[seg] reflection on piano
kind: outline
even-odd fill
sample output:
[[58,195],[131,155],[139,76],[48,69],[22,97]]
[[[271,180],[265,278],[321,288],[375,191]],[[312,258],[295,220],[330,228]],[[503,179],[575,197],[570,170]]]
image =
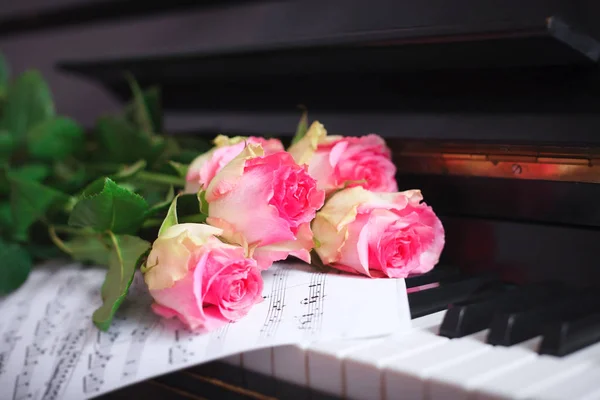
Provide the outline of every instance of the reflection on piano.
[[406,279],[414,329],[388,338],[293,345],[254,351],[145,382],[102,397],[108,399],[135,397],[157,398],[406,399],[600,399],[600,271],[598,267],[600,235],[600,77],[597,63],[600,57],[600,33],[596,23],[600,8],[597,1],[431,0],[419,2],[393,1],[256,2],[189,11],[185,18],[212,12],[215,37],[249,31],[262,32],[234,47],[192,52],[193,43],[184,43],[190,51],[125,59],[63,60],[59,69],[95,80],[123,100],[129,95],[123,71],[131,71],[142,86],[161,85],[167,119],[173,128],[208,136],[219,133],[277,135],[286,140],[298,118],[297,105],[302,104],[334,134],[365,134],[374,131],[384,136],[393,150],[401,189],[422,188],[425,198],[442,217],[448,241],[439,267],[430,274]]

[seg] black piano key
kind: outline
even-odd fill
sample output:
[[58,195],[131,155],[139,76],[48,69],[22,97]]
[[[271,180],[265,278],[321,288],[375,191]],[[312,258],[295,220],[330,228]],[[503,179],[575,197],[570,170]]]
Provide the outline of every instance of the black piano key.
[[557,356],[565,356],[579,350],[596,343],[600,342],[600,310],[596,310],[596,312],[592,314],[579,319],[568,321],[564,321],[547,328],[543,334],[543,339],[540,348],[539,353]]
[[443,267],[441,268],[436,268],[424,274],[419,275],[411,276],[405,279],[405,283],[407,288],[416,287],[438,282],[452,278],[457,277],[461,272],[456,268],[448,267]]
[[439,335],[451,338],[457,338],[472,334],[489,328],[492,322],[494,315],[501,312],[510,312],[521,311],[536,305],[540,305],[560,292],[559,288],[554,285],[543,285],[538,284],[518,287],[512,287],[507,285],[505,292],[482,300],[473,300],[471,299],[453,304],[449,308],[440,327]]
[[484,298],[498,292],[502,284],[492,276],[482,276],[480,277],[471,277],[447,283],[443,283],[438,287],[426,290],[409,293],[408,297],[412,318],[416,318],[447,309],[450,304],[472,298]]
[[564,319],[571,319],[587,315],[596,307],[599,301],[598,294],[591,292],[582,292],[584,293],[570,294],[566,293],[562,296],[558,296],[554,299],[541,306],[519,312],[505,313],[496,314],[490,326],[490,331],[487,338],[488,343],[494,345],[510,346],[540,335],[547,326],[557,323]]

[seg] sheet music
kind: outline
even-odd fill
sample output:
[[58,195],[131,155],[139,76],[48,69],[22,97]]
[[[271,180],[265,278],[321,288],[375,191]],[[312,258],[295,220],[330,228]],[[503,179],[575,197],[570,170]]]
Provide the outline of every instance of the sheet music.
[[150,309],[151,299],[140,275],[135,277],[130,294],[119,310],[108,332],[98,331],[91,322],[90,316],[100,304],[100,288],[106,272],[103,268],[49,265],[35,269],[24,286],[9,296],[0,299],[0,398],[15,400],[49,400],[90,398],[148,378],[241,352],[258,348],[307,341],[383,336],[410,327],[410,317],[404,280],[369,279],[361,277],[319,272],[306,265],[281,263],[263,272],[264,281],[263,302],[255,306],[246,318],[211,332],[191,332],[176,320],[165,320],[154,315]]

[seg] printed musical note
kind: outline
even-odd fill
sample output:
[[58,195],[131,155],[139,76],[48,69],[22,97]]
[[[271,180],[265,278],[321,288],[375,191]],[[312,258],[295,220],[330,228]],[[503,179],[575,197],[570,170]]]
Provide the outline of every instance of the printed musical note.
[[169,349],[169,361],[171,365],[176,365],[189,362],[197,353],[191,349],[197,338],[202,337],[204,333],[192,331],[186,328],[175,329],[174,335],[176,344]]
[[68,313],[62,301],[63,297],[72,287],[75,281],[73,276],[69,276],[66,280],[58,289],[54,298],[46,305],[44,314],[36,324],[34,333],[33,342],[27,346],[23,363],[23,367],[16,379],[13,400],[23,400],[33,398],[35,392],[31,385],[31,381],[37,367],[40,363],[40,359],[49,353],[51,348],[54,343],[55,332],[63,327],[64,320],[68,317]]
[[156,317],[149,314],[145,314],[145,318],[141,319],[138,326],[135,328],[131,334],[130,343],[125,363],[122,374],[122,380],[128,380],[133,378],[136,376],[141,355],[145,346],[146,342],[152,331],[156,321]]
[[324,313],[325,285],[327,274],[323,273],[316,273],[311,276],[310,284],[308,286],[308,295],[300,301],[305,308],[305,312],[298,317],[296,317],[299,323],[298,328],[305,331],[307,337],[320,331],[322,318]]
[[9,328],[3,331],[0,337],[0,377],[7,370],[7,363],[20,338],[19,332],[22,325],[26,319],[29,311],[29,306],[27,302],[22,302],[17,305],[17,307],[15,311],[8,321],[12,322],[9,326]]
[[107,332],[102,332],[98,331],[96,334],[96,341],[94,344],[94,351],[88,354],[87,373],[83,379],[84,392],[87,394],[98,392],[104,383],[104,376],[109,362],[113,357],[113,347],[124,333],[124,328],[129,324],[126,324],[127,319],[123,317],[115,317],[111,326]]
[[286,266],[279,266],[273,274],[271,290],[267,298],[269,301],[268,309],[263,326],[260,331],[261,335],[260,336],[259,341],[264,341],[275,335],[282,319],[285,303],[286,287],[288,276],[291,270]]
[[61,339],[61,343],[57,355],[57,361],[52,369],[52,373],[41,400],[58,400],[70,381],[73,371],[76,367],[86,340],[87,327],[74,328]]

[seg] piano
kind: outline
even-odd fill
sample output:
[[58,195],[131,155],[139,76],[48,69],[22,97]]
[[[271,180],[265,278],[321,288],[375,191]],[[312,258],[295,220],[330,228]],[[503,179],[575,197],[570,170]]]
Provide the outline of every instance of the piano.
[[[207,399],[600,399],[600,76],[597,63],[600,58],[600,4],[595,0],[454,0],[420,1],[273,1],[225,2],[205,8],[192,2],[173,2],[187,22],[211,14],[210,27],[202,26],[202,32],[215,35],[215,41],[228,45],[201,46],[174,33],[171,51],[139,51],[134,56],[71,57],[57,62],[59,72],[98,84],[122,102],[130,96],[123,72],[131,72],[143,87],[160,85],[167,131],[209,138],[216,134],[277,136],[288,142],[300,114],[299,104],[307,108],[311,120],[319,119],[332,134],[359,135],[375,132],[383,136],[393,152],[400,189],[420,188],[443,221],[447,243],[439,265],[431,273],[406,279],[413,329],[384,338],[308,343],[256,350],[144,382],[101,397],[105,399],[132,398]],[[164,3],[149,9],[165,13],[169,6]],[[128,17],[136,17],[128,5]]]

